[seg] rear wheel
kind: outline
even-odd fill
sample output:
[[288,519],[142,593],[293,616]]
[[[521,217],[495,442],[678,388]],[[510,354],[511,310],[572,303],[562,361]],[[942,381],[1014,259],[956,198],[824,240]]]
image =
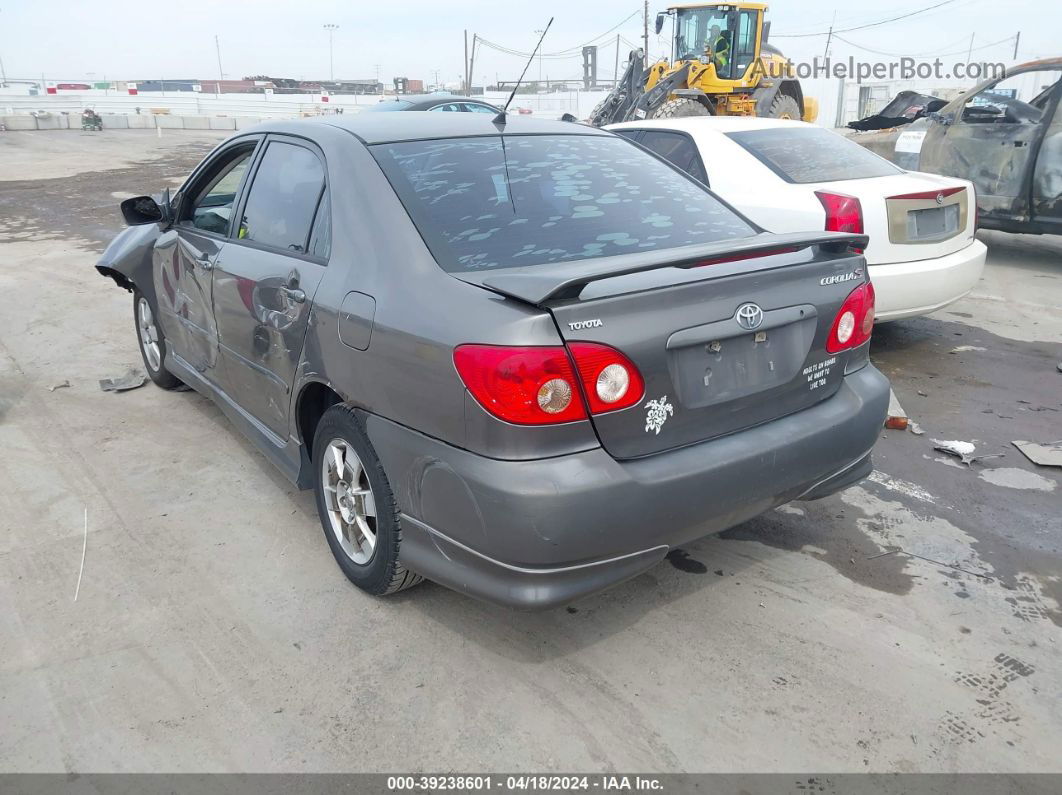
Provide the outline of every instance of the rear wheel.
[[167,349],[166,339],[156,319],[154,311],[148,298],[137,289],[134,289],[134,313],[137,336],[146,370],[151,380],[162,389],[175,390],[185,387],[182,381],[166,370],[164,365]]
[[675,118],[705,116],[711,115],[705,106],[693,99],[681,97],[664,102],[652,115],[652,118]]
[[392,594],[420,583],[423,578],[405,568],[399,558],[401,538],[398,510],[385,472],[352,408],[345,404],[337,404],[328,409],[321,418],[314,435],[313,450],[316,501],[324,533],[338,565],[350,581],[359,588],[373,595]]
[[799,104],[796,99],[788,95],[779,94],[773,101],[768,116],[769,118],[801,120],[802,116]]

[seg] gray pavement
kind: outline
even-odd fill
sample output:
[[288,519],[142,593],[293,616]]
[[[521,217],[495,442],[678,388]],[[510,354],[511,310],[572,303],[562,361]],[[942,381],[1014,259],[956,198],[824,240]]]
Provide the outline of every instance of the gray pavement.
[[[380,601],[350,587],[330,557],[309,492],[295,491],[206,400],[194,393],[166,393],[150,385],[124,394],[102,393],[95,382],[139,365],[130,297],[91,268],[107,240],[119,229],[118,199],[176,184],[220,136],[186,132],[0,133],[0,649],[0,771],[377,771],[393,770],[891,771],[1062,771],[1062,471],[1034,467],[1009,442],[1062,439],[1062,240],[984,233],[991,252],[985,278],[970,297],[930,317],[883,326],[876,331],[872,355],[925,435],[884,430],[871,479],[825,501],[791,505],[695,545],[633,581],[555,612],[525,615],[478,603],[431,584]],[[979,453],[1004,455],[965,467],[933,450],[932,438],[975,441]],[[80,593],[74,602],[87,509],[88,541]]]

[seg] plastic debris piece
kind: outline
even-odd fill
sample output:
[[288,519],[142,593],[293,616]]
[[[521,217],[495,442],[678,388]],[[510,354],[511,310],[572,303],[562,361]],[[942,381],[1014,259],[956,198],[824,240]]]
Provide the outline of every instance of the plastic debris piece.
[[130,369],[122,376],[115,378],[110,378],[99,380],[99,386],[102,391],[122,392],[138,388],[142,386],[146,383],[146,377],[143,372],[136,369]]
[[52,392],[62,388],[67,388],[71,386],[70,382],[67,379],[62,382],[49,387],[49,391]]
[[1038,443],[1016,440],[1011,443],[1032,462],[1040,466],[1051,466],[1062,467],[1062,440],[1049,443]]
[[908,428],[913,434],[918,435],[924,435],[925,431],[916,423],[912,421],[909,423]]
[[959,440],[943,440],[933,439],[934,449],[959,458],[963,463],[969,465],[973,459],[976,448],[973,443]]

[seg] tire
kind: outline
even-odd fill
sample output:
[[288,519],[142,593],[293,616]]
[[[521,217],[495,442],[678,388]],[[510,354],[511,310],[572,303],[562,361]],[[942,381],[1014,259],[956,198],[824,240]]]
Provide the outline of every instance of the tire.
[[186,387],[183,382],[165,369],[165,359],[167,351],[166,339],[156,319],[155,311],[147,297],[134,287],[133,295],[134,301],[134,321],[140,350],[148,376],[159,387],[166,390],[178,390]]
[[664,102],[651,116],[651,118],[676,118],[706,116],[712,115],[704,105],[690,98],[681,97]]
[[799,104],[796,99],[788,95],[780,94],[773,99],[768,115],[768,118],[802,120],[802,115]]
[[[353,409],[348,404],[336,404],[326,411],[317,426],[313,443],[314,490],[319,515],[327,542],[340,569],[355,586],[372,595],[390,595],[419,584],[424,578],[405,568],[400,559],[401,534],[398,508],[385,472]],[[336,458],[337,452],[342,452],[342,468]]]

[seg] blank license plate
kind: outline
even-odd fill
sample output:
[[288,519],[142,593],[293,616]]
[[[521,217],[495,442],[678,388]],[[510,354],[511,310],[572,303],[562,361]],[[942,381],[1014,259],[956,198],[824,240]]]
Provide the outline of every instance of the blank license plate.
[[958,203],[944,206],[918,210],[913,210],[908,213],[908,239],[912,241],[940,239],[952,236],[958,232],[960,209]]

